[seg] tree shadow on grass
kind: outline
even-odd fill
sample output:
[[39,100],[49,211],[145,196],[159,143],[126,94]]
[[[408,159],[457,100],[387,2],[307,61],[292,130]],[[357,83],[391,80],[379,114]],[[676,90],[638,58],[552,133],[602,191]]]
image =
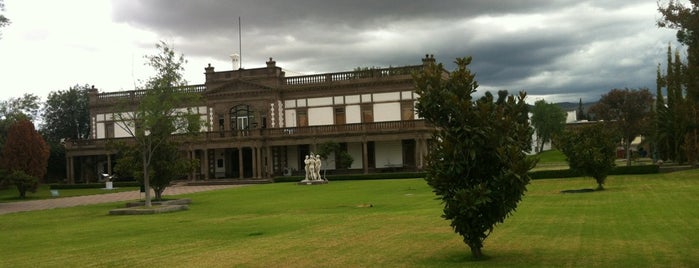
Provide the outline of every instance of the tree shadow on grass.
[[488,248],[484,248],[484,256],[479,259],[474,259],[468,247],[467,247],[462,250],[453,250],[445,251],[430,257],[424,259],[418,262],[430,266],[446,266],[463,265],[468,266],[497,265],[495,266],[503,265],[515,267],[522,264],[521,261],[526,258],[525,253],[507,250],[508,251],[496,250],[489,251]]
[[564,190],[560,191],[560,193],[565,194],[581,193],[585,193],[594,192],[597,190],[590,188],[582,188],[584,189],[580,189]]

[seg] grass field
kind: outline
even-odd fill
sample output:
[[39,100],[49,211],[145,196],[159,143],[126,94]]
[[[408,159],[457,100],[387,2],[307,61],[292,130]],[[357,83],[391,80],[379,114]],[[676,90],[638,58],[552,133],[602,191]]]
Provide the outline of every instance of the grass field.
[[605,191],[579,194],[560,194],[561,190],[595,187],[591,178],[556,179],[533,181],[517,212],[503,224],[497,226],[485,243],[484,252],[490,259],[478,262],[471,261],[468,248],[440,216],[442,207],[422,179],[332,182],[321,186],[299,186],[289,183],[260,185],[186,195],[194,200],[188,211],[144,216],[108,216],[107,211],[122,204],[107,204],[0,215],[0,267],[73,267],[96,266],[121,267],[455,267],[699,267],[699,169],[674,173],[609,177]]

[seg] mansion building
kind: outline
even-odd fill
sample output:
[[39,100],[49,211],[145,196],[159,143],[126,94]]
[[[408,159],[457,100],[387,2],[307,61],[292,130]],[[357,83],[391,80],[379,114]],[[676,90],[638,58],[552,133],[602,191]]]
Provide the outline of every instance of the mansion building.
[[[188,180],[233,179],[268,179],[277,176],[303,175],[305,157],[328,141],[339,144],[354,160],[349,166],[339,166],[333,153],[323,161],[323,168],[328,173],[368,173],[390,171],[414,171],[423,169],[423,160],[434,129],[416,114],[414,107],[418,97],[415,92],[412,73],[421,70],[424,65],[434,63],[434,57],[427,55],[420,65],[390,68],[374,68],[354,71],[285,77],[285,72],[271,58],[263,68],[217,71],[211,66],[205,67],[205,84],[187,86],[181,90],[200,94],[200,102],[189,106],[207,123],[200,133],[181,145],[181,152],[191,159],[197,159],[201,166],[188,176]],[[109,141],[131,139],[116,115],[125,102],[135,106],[145,90],[101,92],[93,88],[89,93],[89,104],[91,127],[91,138],[83,140],[69,140],[65,142],[68,183],[96,181],[104,174],[111,174],[118,153],[108,146]]]

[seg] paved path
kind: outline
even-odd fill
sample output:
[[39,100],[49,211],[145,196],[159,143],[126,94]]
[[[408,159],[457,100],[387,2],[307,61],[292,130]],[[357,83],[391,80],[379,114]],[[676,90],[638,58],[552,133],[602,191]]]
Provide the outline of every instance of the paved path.
[[[0,215],[17,212],[26,211],[41,210],[76,206],[94,204],[115,202],[140,199],[143,194],[137,190],[133,191],[93,195],[68,197],[27,201],[0,203]],[[245,185],[208,185],[206,186],[172,186],[165,189],[164,195],[175,195],[184,194],[221,189],[244,186]]]

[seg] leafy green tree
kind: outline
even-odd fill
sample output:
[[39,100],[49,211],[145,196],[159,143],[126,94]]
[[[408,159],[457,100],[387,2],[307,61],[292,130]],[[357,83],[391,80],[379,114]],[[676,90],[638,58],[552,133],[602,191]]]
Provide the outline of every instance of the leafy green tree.
[[[674,157],[680,164],[685,159],[696,165],[696,159],[699,154],[699,24],[699,0],[690,0],[688,6],[679,1],[670,0],[664,7],[659,4],[658,10],[662,17],[657,21],[658,26],[677,30],[676,36],[678,41],[687,47],[687,63],[680,68],[679,52],[675,54],[674,75],[670,72],[673,65],[668,64],[667,88],[668,92],[668,108],[665,112],[666,119],[674,119],[669,126],[664,126],[659,130],[671,135],[665,137],[670,146],[669,155]],[[677,101],[674,106],[670,101],[671,97]]]
[[626,158],[627,166],[631,166],[631,142],[638,136],[644,134],[649,134],[648,130],[651,126],[651,114],[654,100],[652,95],[647,88],[633,89],[612,89],[609,93],[603,94],[599,102],[590,108],[590,112],[595,114],[597,119],[613,122],[618,129],[618,133],[622,135],[623,145],[626,152]]
[[562,132],[565,126],[566,114],[560,107],[553,103],[548,103],[544,100],[537,100],[532,110],[531,123],[535,130],[537,138],[537,152],[542,152],[544,144],[551,142],[552,138]]
[[444,204],[443,217],[450,221],[455,232],[461,235],[471,251],[474,258],[483,258],[482,250],[483,242],[492,231],[495,224],[501,223],[514,212],[525,191],[530,179],[528,172],[534,165],[535,161],[526,157],[526,153],[531,149],[532,130],[528,121],[528,108],[524,100],[526,93],[522,92],[516,97],[507,95],[507,91],[499,91],[497,101],[489,91],[481,98],[474,101],[473,96],[478,86],[474,75],[468,68],[472,58],[456,58],[457,69],[449,74],[445,72],[441,63],[427,62],[422,70],[414,75],[417,93],[420,97],[416,106],[418,114],[437,129],[433,137],[434,143],[427,158],[426,180]]
[[26,191],[34,192],[38,184],[39,180],[43,178],[46,173],[47,164],[49,153],[48,147],[41,135],[35,130],[33,123],[26,119],[22,119],[12,124],[8,131],[6,143],[2,151],[2,166],[10,175],[6,177],[10,182],[16,185],[20,193],[20,197],[24,199]]
[[615,157],[618,137],[613,128],[605,123],[594,123],[594,124],[580,127],[577,129],[567,130],[556,139],[561,151],[566,155],[566,160],[572,170],[586,176],[590,176],[594,178],[598,185],[597,189],[602,190],[607,176],[614,166]]
[[[322,159],[325,159],[326,161],[335,161],[337,169],[343,168],[347,168],[351,166],[354,160],[352,156],[345,150],[344,150],[340,144],[336,142],[329,141],[320,145],[316,154],[320,155]],[[328,158],[333,152],[335,155],[335,159],[329,160]]]
[[[149,173],[150,186],[154,191],[156,200],[162,200],[162,194],[170,184],[172,180],[186,176],[186,174],[194,170],[200,163],[196,160],[190,160],[182,156],[177,142],[165,142],[156,148],[152,153],[152,158]],[[135,147],[122,146],[120,152],[115,169],[116,173],[121,175],[132,176],[140,181],[144,181],[142,170],[141,152],[141,148]]]
[[[131,150],[137,152],[140,165],[136,166],[141,172],[141,178],[146,189],[151,189],[151,175],[160,177],[155,180],[173,180],[173,177],[163,175],[162,171],[175,164],[160,160],[169,157],[158,154],[170,153],[170,146],[177,146],[178,142],[172,137],[174,132],[182,134],[199,131],[201,124],[199,115],[193,113],[190,108],[199,102],[198,95],[182,90],[186,83],[182,76],[184,60],[183,55],[176,56],[175,51],[165,43],[161,42],[155,46],[160,50],[160,54],[147,56],[148,64],[156,70],[157,74],[147,81],[145,93],[140,99],[135,111],[129,111],[128,104],[123,108],[124,112],[116,114],[116,118],[121,122],[119,126],[132,136],[134,140]],[[151,207],[151,197],[150,190],[145,191],[145,207]],[[171,156],[182,156],[178,153]]]
[[65,149],[61,142],[65,139],[79,140],[88,138],[90,133],[89,106],[88,93],[90,86],[86,85],[76,85],[66,90],[52,91],[48,96],[47,100],[44,105],[43,116],[43,123],[41,126],[40,131],[51,148],[47,176],[48,178],[64,176],[66,166]]
[[691,5],[687,6],[680,1],[671,0],[664,6],[659,5],[658,10],[662,16],[657,22],[658,26],[677,30],[677,41],[687,46],[687,71],[684,77],[687,85],[687,93],[695,102],[699,102],[699,1],[693,0],[689,1]]

